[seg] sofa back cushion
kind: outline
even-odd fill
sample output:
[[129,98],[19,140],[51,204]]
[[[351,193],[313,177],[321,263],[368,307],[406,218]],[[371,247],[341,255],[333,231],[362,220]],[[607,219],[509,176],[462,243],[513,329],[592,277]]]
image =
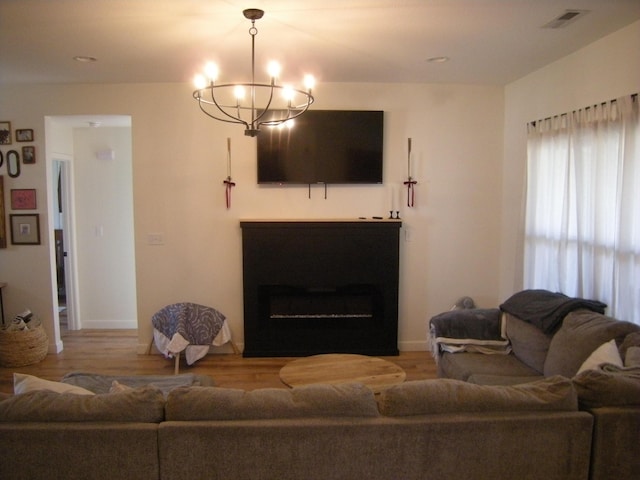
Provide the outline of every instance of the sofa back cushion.
[[621,321],[587,310],[579,310],[570,313],[565,317],[561,327],[551,340],[544,366],[544,376],[561,375],[570,378],[577,374],[580,367],[589,356],[599,347],[614,338],[619,346],[627,335],[640,330],[639,326],[629,322]]
[[547,355],[552,336],[544,333],[541,329],[515,316],[505,312],[504,315],[506,322],[506,332],[514,354],[521,362],[539,372],[543,374],[545,360]]
[[580,405],[587,408],[632,405],[640,405],[640,367],[626,368],[607,367],[605,368],[586,370],[577,375],[572,379],[577,392]]
[[164,398],[161,391],[152,387],[144,387],[119,393],[91,395],[78,395],[74,393],[59,393],[47,390],[33,391],[12,396],[0,402],[0,422],[87,422],[92,421],[158,423],[164,419]]
[[266,388],[250,391],[213,387],[180,387],[170,392],[166,405],[166,419],[174,421],[207,420],[236,420],[317,417],[371,417],[379,415],[373,392],[362,384],[323,385],[318,384],[287,389]]
[[577,396],[570,380],[560,376],[556,376],[532,382],[511,386],[493,386],[473,384],[457,380],[445,379],[412,381],[389,388],[381,393],[379,401],[380,412],[387,416],[403,416],[469,412],[488,412],[493,411],[506,412],[529,411],[575,411],[578,407]]

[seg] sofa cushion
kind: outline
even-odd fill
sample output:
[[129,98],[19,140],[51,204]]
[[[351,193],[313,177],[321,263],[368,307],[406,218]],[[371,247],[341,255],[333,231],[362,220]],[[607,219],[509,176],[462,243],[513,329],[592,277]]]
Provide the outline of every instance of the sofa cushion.
[[621,321],[587,310],[580,310],[569,313],[565,318],[560,328],[551,341],[544,366],[544,376],[561,375],[569,378],[575,376],[584,361],[602,344],[615,338],[617,344],[621,344],[627,334],[640,331],[639,326],[629,322]]
[[522,377],[527,376],[536,377],[541,376],[539,372],[523,363],[513,354],[497,354],[489,355],[478,353],[443,353],[438,362],[438,376],[441,377],[466,381],[473,375],[489,375],[512,376]]
[[249,391],[212,387],[180,387],[170,392],[166,405],[166,420],[182,421],[195,420],[235,420],[312,417],[368,417],[379,416],[373,392],[362,384],[323,385],[318,384],[285,389],[268,388]]
[[581,405],[588,408],[610,406],[633,405],[640,405],[640,368],[614,369],[595,369],[587,370],[577,375],[572,379]]
[[540,373],[544,371],[544,364],[552,337],[530,323],[520,319],[515,316],[505,312],[506,326],[507,336],[511,344],[512,350],[515,356],[525,364]]
[[46,390],[33,391],[11,397],[0,402],[0,422],[83,422],[96,421],[158,423],[164,419],[164,398],[161,391],[152,387],[144,387],[120,393],[91,395],[80,395],[69,393],[59,393]]
[[392,416],[402,416],[467,412],[483,412],[496,411],[503,412],[526,411],[576,411],[578,406],[576,393],[569,379],[558,376],[513,386],[498,386],[478,385],[460,381],[447,379],[413,381],[394,386],[382,392],[379,401],[380,410],[383,415]]
[[64,383],[46,380],[30,375],[18,373],[13,373],[14,387],[14,394],[20,394],[32,391],[46,390],[59,393],[70,393],[84,395],[93,395],[94,393],[81,387],[72,385],[68,385]]
[[625,358],[624,363],[625,367],[640,367],[640,347],[634,346],[627,349]]
[[629,349],[634,348],[632,347],[640,348],[640,331],[634,332],[627,335],[624,339],[619,349],[624,363],[627,365],[627,357]]

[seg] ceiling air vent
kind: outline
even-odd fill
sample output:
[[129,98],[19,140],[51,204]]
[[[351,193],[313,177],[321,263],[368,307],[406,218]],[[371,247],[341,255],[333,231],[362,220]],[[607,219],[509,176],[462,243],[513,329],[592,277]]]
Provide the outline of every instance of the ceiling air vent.
[[582,17],[590,11],[587,10],[566,10],[564,13],[549,22],[542,27],[545,28],[562,28],[574,22],[578,19]]

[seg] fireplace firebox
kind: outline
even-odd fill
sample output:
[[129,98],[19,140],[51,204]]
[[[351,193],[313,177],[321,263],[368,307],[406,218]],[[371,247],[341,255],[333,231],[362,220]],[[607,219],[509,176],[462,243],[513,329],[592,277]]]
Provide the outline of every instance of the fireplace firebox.
[[303,356],[324,353],[355,353],[371,355],[397,355],[399,232],[402,223],[398,220],[358,221],[333,221],[242,221],[243,245],[243,272],[245,356]]

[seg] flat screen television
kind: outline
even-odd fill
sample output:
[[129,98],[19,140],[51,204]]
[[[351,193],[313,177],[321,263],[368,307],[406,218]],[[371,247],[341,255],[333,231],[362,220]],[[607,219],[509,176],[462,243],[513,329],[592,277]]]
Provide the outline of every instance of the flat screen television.
[[296,119],[292,128],[280,127],[263,127],[257,138],[257,148],[258,184],[382,184],[383,168],[383,146],[384,112],[375,111],[310,110]]

